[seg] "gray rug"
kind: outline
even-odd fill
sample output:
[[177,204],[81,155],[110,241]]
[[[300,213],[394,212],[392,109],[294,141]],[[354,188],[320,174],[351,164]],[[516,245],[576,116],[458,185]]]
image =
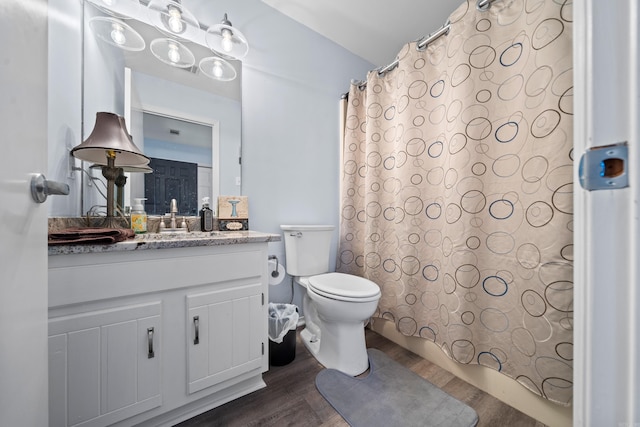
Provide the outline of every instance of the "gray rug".
[[325,399],[330,403],[351,426],[408,426],[469,427],[477,425],[478,417],[473,409],[388,357],[377,349],[368,349],[370,371],[365,377],[355,378],[333,369],[325,369],[316,375],[316,386]]

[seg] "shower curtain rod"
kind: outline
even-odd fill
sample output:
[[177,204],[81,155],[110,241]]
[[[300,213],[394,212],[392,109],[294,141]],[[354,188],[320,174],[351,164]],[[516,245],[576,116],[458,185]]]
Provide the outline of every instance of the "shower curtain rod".
[[[447,21],[441,28],[434,33],[428,36],[417,43],[416,48],[418,50],[423,50],[432,42],[441,36],[449,33],[450,27],[450,21]],[[379,68],[377,71],[380,76],[398,66],[400,60],[396,58],[394,61],[386,66]]]
[[[449,20],[440,28],[440,29],[426,37],[424,37],[417,42],[416,49],[423,50],[431,43],[443,35],[447,35],[450,29],[451,24]],[[397,67],[399,63],[399,59],[397,57],[393,62],[383,67],[379,67],[377,70],[378,75],[382,75],[389,71],[390,71]],[[486,11],[495,0],[477,0],[476,8],[481,11]],[[359,88],[362,89],[367,85],[366,81],[358,83]],[[343,93],[340,98],[345,100],[348,96],[348,93]],[[353,84],[356,84],[356,81],[352,81]]]

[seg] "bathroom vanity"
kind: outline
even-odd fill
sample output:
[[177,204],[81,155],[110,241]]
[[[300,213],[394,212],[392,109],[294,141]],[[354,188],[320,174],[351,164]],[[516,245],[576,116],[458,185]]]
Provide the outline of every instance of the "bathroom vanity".
[[172,425],[263,387],[262,373],[268,369],[268,303],[267,254],[268,242],[281,240],[279,235],[246,231],[229,233],[185,233],[181,235],[150,234],[112,245],[78,245],[49,247],[49,409],[51,426]]

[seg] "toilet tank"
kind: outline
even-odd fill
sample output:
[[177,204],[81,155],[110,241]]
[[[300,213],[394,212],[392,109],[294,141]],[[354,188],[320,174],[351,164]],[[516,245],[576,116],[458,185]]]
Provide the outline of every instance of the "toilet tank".
[[329,266],[330,248],[333,231],[335,227],[331,225],[281,225],[284,235],[286,266],[286,272],[292,276],[310,276],[329,272]]

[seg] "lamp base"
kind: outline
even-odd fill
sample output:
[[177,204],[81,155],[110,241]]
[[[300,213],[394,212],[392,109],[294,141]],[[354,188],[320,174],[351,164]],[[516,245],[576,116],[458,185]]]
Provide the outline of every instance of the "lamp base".
[[130,228],[130,224],[128,222],[125,218],[117,217],[113,217],[91,216],[87,216],[87,224],[89,227],[102,228],[111,228],[115,229]]

